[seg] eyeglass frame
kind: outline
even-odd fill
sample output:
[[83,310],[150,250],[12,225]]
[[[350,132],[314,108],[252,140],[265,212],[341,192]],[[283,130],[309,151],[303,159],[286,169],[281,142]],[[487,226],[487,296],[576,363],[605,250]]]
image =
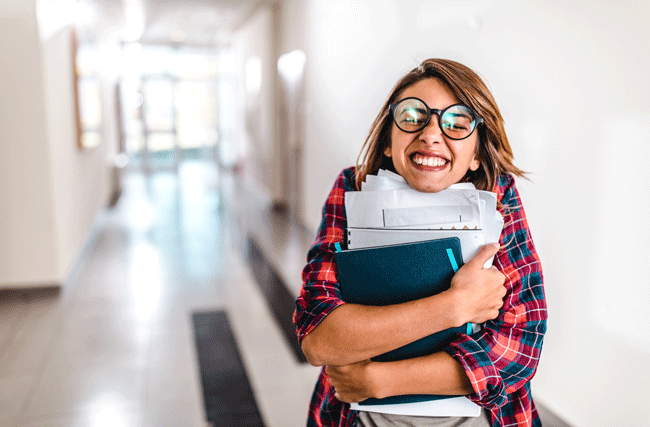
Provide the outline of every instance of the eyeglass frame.
[[[413,133],[420,132],[429,125],[432,115],[434,114],[438,116],[438,125],[444,135],[450,139],[455,140],[463,140],[471,136],[480,124],[484,123],[483,118],[479,117],[473,109],[466,105],[461,103],[453,104],[441,110],[439,109],[432,109],[422,100],[416,97],[407,97],[389,105],[389,109],[391,117],[397,128],[406,133]],[[476,123],[473,129],[467,136],[460,138],[455,138],[448,135],[444,130],[441,123],[441,117],[446,111],[453,107],[457,107],[460,106],[467,108],[474,116]],[[428,116],[426,122],[419,129],[413,130],[405,130],[401,128],[397,122],[395,115],[396,106],[408,99],[413,99],[419,101],[426,107],[427,115]]]

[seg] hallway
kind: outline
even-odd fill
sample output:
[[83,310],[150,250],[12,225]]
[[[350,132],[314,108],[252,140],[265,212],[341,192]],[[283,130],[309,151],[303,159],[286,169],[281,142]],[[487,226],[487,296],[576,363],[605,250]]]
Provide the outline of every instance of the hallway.
[[[2,295],[0,325],[0,425],[9,427],[58,426],[207,426],[191,318],[193,312],[226,310],[243,363],[266,427],[302,426],[318,369],[295,359],[246,263],[247,231],[253,226],[263,228],[254,218],[265,218],[266,203],[251,190],[241,187],[229,176],[219,176],[213,165],[196,161],[183,162],[177,175],[162,172],[146,177],[140,174],[126,175],[123,194],[115,207],[98,215],[82,257],[61,294],[7,292]],[[304,241],[287,232],[266,235],[269,240],[294,236],[292,244],[280,243],[285,250],[305,253]],[[284,262],[295,274],[299,266]]]

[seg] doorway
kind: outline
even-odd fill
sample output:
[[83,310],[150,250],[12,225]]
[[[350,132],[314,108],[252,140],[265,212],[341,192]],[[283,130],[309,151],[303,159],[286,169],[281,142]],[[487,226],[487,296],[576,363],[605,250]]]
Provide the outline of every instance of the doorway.
[[[225,56],[213,49],[177,48],[170,46],[149,46],[132,43],[123,46],[124,70],[119,89],[121,120],[121,134],[124,150],[129,159],[130,169],[151,173],[159,171],[178,171],[179,164],[186,159],[209,160],[220,164],[218,144],[233,144],[228,138],[220,138],[221,115],[229,116],[225,111],[233,105],[221,105],[218,101],[223,97],[218,93],[223,87],[219,80],[230,80],[219,71],[224,68],[221,62]],[[228,135],[229,131],[225,128],[223,134]]]

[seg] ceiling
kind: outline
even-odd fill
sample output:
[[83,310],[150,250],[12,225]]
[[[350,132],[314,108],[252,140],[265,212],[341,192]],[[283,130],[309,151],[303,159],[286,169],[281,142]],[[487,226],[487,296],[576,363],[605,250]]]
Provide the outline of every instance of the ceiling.
[[232,33],[262,4],[272,4],[278,0],[78,0],[79,10],[77,29],[81,41],[96,42],[107,39],[123,41],[135,41],[148,44],[166,44],[196,46],[216,46],[228,44]]

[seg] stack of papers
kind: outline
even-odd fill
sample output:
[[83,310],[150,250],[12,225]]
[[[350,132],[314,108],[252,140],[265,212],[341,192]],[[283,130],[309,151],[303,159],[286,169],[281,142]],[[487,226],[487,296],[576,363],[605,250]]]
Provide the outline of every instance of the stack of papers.
[[[345,192],[345,203],[348,226],[347,249],[355,249],[456,237],[460,240],[463,263],[468,262],[484,244],[498,242],[503,225],[503,218],[496,208],[497,198],[495,193],[477,190],[472,183],[455,184],[437,193],[425,193],[413,190],[399,174],[380,169],[377,175],[368,175],[359,192]],[[474,417],[480,415],[480,407],[463,396],[446,399],[412,403],[385,405],[366,405],[352,404],[351,408],[357,410],[420,416],[445,416]],[[493,263],[491,258],[485,265],[487,269]]]
[[403,243],[449,237],[460,237],[463,248],[463,262],[469,261],[484,244],[498,242],[504,220],[496,208],[497,198],[495,193],[477,190],[472,183],[455,184],[444,190],[437,193],[425,193],[412,189],[400,175],[386,170],[379,170],[377,175],[368,175],[359,192],[345,192],[345,203],[348,225],[347,248],[351,249]]

